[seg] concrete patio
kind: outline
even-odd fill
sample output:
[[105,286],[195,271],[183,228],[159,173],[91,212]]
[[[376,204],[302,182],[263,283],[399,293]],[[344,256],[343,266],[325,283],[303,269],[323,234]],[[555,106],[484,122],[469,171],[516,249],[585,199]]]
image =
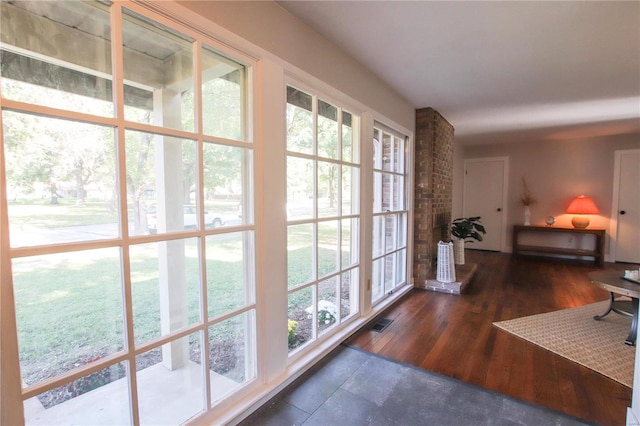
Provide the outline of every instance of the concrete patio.
[[[161,363],[137,372],[138,393],[140,420],[140,424],[167,425],[180,424],[204,410],[204,390],[202,368],[200,364],[189,362],[188,366],[170,371]],[[131,425],[128,383],[125,377],[47,409],[46,410],[35,396],[24,403],[26,425],[75,425],[80,424],[103,425]],[[212,401],[217,399],[242,385],[214,372],[210,371]]]

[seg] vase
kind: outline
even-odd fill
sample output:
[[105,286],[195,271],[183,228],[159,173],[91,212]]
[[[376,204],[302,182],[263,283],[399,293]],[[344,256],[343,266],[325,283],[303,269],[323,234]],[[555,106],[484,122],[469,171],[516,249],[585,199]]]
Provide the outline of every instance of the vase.
[[460,265],[464,265],[465,263],[465,251],[464,253],[465,245],[465,240],[463,239],[455,239],[454,242],[454,254],[455,264]]
[[524,224],[525,226],[529,226],[530,224],[530,210],[529,206],[525,206],[524,209]]
[[437,270],[436,281],[447,283],[455,282],[455,276],[454,253],[453,244],[450,242],[446,243],[441,241],[438,244]]

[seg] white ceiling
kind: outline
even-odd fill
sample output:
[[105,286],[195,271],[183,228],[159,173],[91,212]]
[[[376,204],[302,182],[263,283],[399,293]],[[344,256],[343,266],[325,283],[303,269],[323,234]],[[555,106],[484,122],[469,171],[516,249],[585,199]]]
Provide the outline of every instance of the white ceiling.
[[456,140],[465,144],[579,138],[636,132],[640,141],[640,1],[562,1],[558,2],[536,1],[389,1],[278,1],[284,8],[323,35],[386,82],[417,108],[433,107],[455,126]]

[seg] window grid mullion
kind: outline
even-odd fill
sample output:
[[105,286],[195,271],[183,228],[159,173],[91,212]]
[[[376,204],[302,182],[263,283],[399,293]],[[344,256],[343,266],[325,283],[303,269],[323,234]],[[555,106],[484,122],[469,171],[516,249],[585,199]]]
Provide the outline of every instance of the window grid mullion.
[[130,414],[132,423],[136,425],[140,423],[140,419],[135,352],[133,313],[133,299],[131,281],[131,271],[128,238],[129,240],[127,197],[126,168],[126,145],[124,119],[124,82],[123,41],[121,28],[122,16],[122,5],[114,4],[111,8],[111,50],[112,54],[113,94],[116,123],[117,162],[120,218],[120,236],[123,242],[121,253],[123,296],[124,322],[126,343],[125,348],[127,355],[127,376],[129,387]]
[[[197,135],[196,144],[196,179],[197,195],[196,205],[198,209],[199,229],[203,232],[206,228],[204,222],[204,150],[203,131],[202,61],[202,53],[203,45],[201,40],[196,39],[192,44],[193,52],[193,63],[194,117],[194,131]],[[201,341],[201,365],[208,366],[210,350],[209,343],[208,310],[207,255],[206,248],[207,236],[203,235],[198,238],[199,267],[200,311],[200,320],[203,325],[197,334]],[[210,368],[206,367],[202,369],[204,389],[203,396],[205,411],[211,406],[212,401],[211,388],[211,376],[208,372]]]

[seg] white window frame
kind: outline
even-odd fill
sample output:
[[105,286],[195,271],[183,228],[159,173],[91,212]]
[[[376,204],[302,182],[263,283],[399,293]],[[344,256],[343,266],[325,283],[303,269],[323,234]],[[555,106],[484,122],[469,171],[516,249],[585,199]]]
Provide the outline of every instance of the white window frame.
[[[284,87],[286,105],[286,93],[288,86],[300,90],[312,97],[313,131],[314,136],[312,153],[308,154],[289,151],[285,148],[288,141],[284,140],[286,158],[290,157],[311,160],[315,162],[314,173],[314,205],[317,212],[317,191],[318,187],[317,176],[317,162],[326,162],[340,166],[344,165],[356,167],[358,171],[358,184],[362,185],[363,176],[362,138],[361,134],[362,124],[362,112],[357,112],[355,104],[350,106],[352,100],[336,98],[334,89],[322,91],[290,75]],[[317,120],[318,114],[317,107],[319,100],[328,103],[338,108],[338,117],[337,121],[341,142],[342,123],[341,111],[345,111],[350,113],[357,123],[357,128],[353,127],[354,137],[352,141],[353,146],[357,145],[358,162],[349,162],[342,159],[332,159],[318,156],[317,149],[318,124]],[[344,321],[339,317],[336,325],[322,334],[317,330],[317,318],[318,286],[327,276],[320,277],[316,276],[309,282],[287,290],[287,296],[292,293],[307,288],[312,288],[312,303],[314,307],[312,320],[313,324],[312,337],[310,341],[295,349],[289,353],[289,363],[294,362],[320,345],[342,330],[361,315],[361,298],[363,277],[362,270],[362,259],[360,255],[356,266],[352,266],[342,269],[341,261],[337,272],[330,274],[340,280],[343,273],[354,269],[358,270],[358,293],[356,302],[357,310]],[[358,246],[362,236],[362,197],[359,196],[358,214],[343,214],[342,210],[341,197],[339,197],[337,208],[339,213],[330,220],[336,220],[340,223],[344,219],[358,218]],[[316,238],[318,224],[324,222],[325,218],[316,216],[312,218],[288,221],[285,233],[291,224],[312,224]],[[318,260],[317,243],[314,238],[312,249],[314,257],[313,268],[317,269]],[[340,230],[338,230],[339,254],[342,241]],[[342,148],[342,142],[339,147]]]
[[[411,132],[395,124],[386,124],[390,121],[383,119],[376,119],[372,120],[371,137],[368,144],[371,150],[371,154],[369,158],[373,159],[374,128],[404,140],[404,150],[402,158],[402,163],[403,173],[393,172],[387,172],[392,175],[402,175],[405,181],[403,191],[405,205],[403,210],[393,211],[389,213],[397,216],[402,214],[406,214],[406,222],[405,248],[406,254],[405,263],[404,278],[403,282],[396,282],[391,290],[385,292],[384,283],[382,281],[383,289],[383,294],[374,301],[372,292],[371,297],[371,304],[374,306],[380,303],[406,285],[413,285],[412,273],[413,251],[413,199],[414,163],[413,159],[414,151],[413,143]],[[384,166],[379,169],[374,169],[373,164],[371,160],[371,168],[369,176],[371,176],[371,195],[373,200],[373,192],[376,190],[373,175],[374,170],[379,171],[384,171]],[[371,255],[370,259],[372,263],[374,259],[382,259],[389,254],[385,251],[383,255],[374,257],[372,248],[373,242],[373,233],[369,232],[371,235]],[[372,217],[381,213],[374,213],[374,207],[372,202],[369,209]],[[394,261],[394,278],[397,274],[397,265]],[[391,251],[395,253],[400,252],[397,248]],[[373,265],[371,265],[371,272],[373,272]],[[373,230],[373,225],[369,229]]]
[[[128,223],[125,153],[125,129],[160,135],[195,140],[197,145],[199,201],[203,199],[202,143],[215,142],[251,150],[256,158],[254,105],[256,97],[254,71],[258,62],[250,55],[244,54],[206,33],[197,30],[174,17],[158,13],[147,5],[124,1],[113,3],[110,8],[112,57],[116,59],[112,65],[112,75],[115,113],[113,117],[103,117],[16,101],[2,98],[2,107],[13,111],[101,125],[114,128],[117,148],[120,236],[114,239],[77,242],[29,247],[11,247],[8,235],[9,221],[7,205],[4,149],[0,149],[0,240],[2,275],[0,295],[0,311],[2,315],[2,355],[0,367],[1,387],[8,390],[0,408],[2,423],[19,424],[24,423],[23,401],[92,372],[119,362],[128,362],[134,366],[136,356],[151,349],[196,333],[206,332],[211,326],[246,313],[255,312],[256,320],[247,331],[254,336],[258,333],[254,330],[261,316],[255,294],[257,283],[251,287],[250,302],[234,310],[161,337],[152,342],[136,346],[133,341],[133,324],[126,320],[127,344],[123,351],[102,361],[87,364],[50,380],[29,386],[22,390],[19,363],[17,331],[11,264],[12,259],[42,254],[61,253],[109,247],[121,248],[123,273],[127,281],[130,274],[128,248],[133,245],[198,237],[200,241],[200,252],[204,253],[207,235],[220,235],[230,232],[256,232],[255,221],[230,228],[205,230],[203,219],[203,204],[198,203],[200,225],[197,230],[184,232],[174,235],[129,235]],[[116,101],[124,98],[122,82],[123,78],[121,22],[123,9],[127,9],[197,40],[194,44],[194,87],[197,98],[201,100],[199,62],[203,43],[246,67],[244,141],[237,141],[201,134],[201,115],[196,111],[195,115],[196,125],[194,131],[185,131],[124,120],[123,103]],[[235,397],[246,393],[260,384],[256,337],[250,338],[247,343],[254,355],[249,366],[253,378],[244,383],[231,394]],[[210,374],[204,374],[203,381],[205,412],[215,412],[226,400],[215,401],[211,395]],[[131,421],[139,424],[139,413],[135,383],[135,373],[131,372],[124,379],[130,381]],[[201,295],[200,308],[206,317],[206,260],[201,256]],[[249,171],[248,177],[253,193],[244,195],[254,207],[253,199],[259,195],[255,171]],[[123,312],[132,313],[130,283],[125,283],[123,298]],[[254,251],[246,256],[250,268],[249,279],[260,279],[255,273],[258,254]],[[208,338],[202,341],[202,353],[208,353]],[[0,138],[2,135],[2,119],[0,115]],[[209,372],[208,366],[202,371]]]

